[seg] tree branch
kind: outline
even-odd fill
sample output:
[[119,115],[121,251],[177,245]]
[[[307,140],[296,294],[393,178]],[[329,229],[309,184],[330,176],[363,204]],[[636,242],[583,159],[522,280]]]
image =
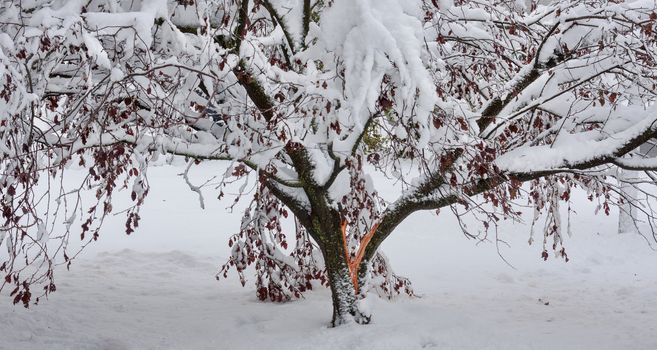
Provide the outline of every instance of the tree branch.
[[296,47],[293,39],[285,22],[278,12],[273,6],[269,0],[263,0],[262,3],[265,8],[269,13],[272,18],[280,26],[292,54],[296,54]]
[[518,77],[519,73],[513,79],[520,78],[511,88],[511,93],[508,93],[504,99],[498,96],[491,99],[483,109],[481,116],[477,121],[478,126],[481,133],[491,124],[502,110],[518,95],[541,76],[541,69],[547,69],[555,67],[556,65],[565,61],[565,56],[553,54],[544,65],[538,61],[545,43],[551,35],[555,32],[558,27],[558,23],[552,27],[544,37],[535,55],[535,59],[531,62],[531,70],[522,77]]
[[333,161],[333,168],[329,177],[329,178],[323,186],[324,189],[327,190],[330,188],[337,178],[341,171],[347,167],[343,165],[342,166],[340,158],[336,156],[333,150],[333,145],[332,143],[327,146],[329,156]]
[[653,170],[657,170],[657,158],[616,158],[611,161],[612,163],[620,168],[627,170],[646,171]]
[[[454,204],[459,201],[459,196],[448,188],[441,176],[430,179],[418,187],[413,194],[400,198],[385,211],[375,233],[366,249],[361,270],[374,255],[381,244],[401,222],[414,212],[424,210],[434,210]],[[644,168],[637,166],[632,169],[632,164],[626,159],[621,160],[622,156],[634,150],[647,141],[657,136],[657,128],[653,122],[645,131],[630,139],[610,154],[596,158],[564,165],[564,167],[553,169],[548,169],[526,172],[503,172],[494,177],[479,180],[478,182],[469,186],[465,185],[463,189],[464,194],[470,197],[478,195],[490,190],[510,180],[525,182],[556,174],[570,172],[574,170],[585,170],[608,164],[614,164],[619,163],[632,170],[651,170],[656,169],[651,167]],[[652,164],[657,165],[657,161],[652,161]],[[440,187],[445,187],[444,194]],[[429,195],[422,195],[422,193],[429,193]]]
[[234,52],[239,55],[240,46],[242,41],[246,35],[248,28],[248,24],[249,20],[248,18],[249,0],[241,0],[240,7],[238,15],[238,20],[234,35],[235,39],[235,45],[233,48]]
[[309,28],[311,20],[312,13],[311,0],[304,0],[303,9],[303,29],[302,36],[301,40],[302,40],[301,44],[305,49],[306,45],[305,43],[309,30]]
[[311,223],[312,223],[310,215],[310,209],[300,201],[292,196],[286,191],[280,188],[276,182],[272,182],[270,178],[265,176],[260,178],[260,182],[264,184],[276,197],[292,211],[295,216],[304,227],[311,227]]

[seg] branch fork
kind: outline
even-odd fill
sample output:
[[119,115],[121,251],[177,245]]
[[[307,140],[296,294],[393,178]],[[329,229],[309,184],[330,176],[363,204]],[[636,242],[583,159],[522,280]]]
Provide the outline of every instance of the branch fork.
[[359,291],[359,287],[358,274],[359,268],[365,255],[365,251],[371,239],[374,235],[380,223],[375,223],[372,227],[370,231],[363,237],[360,243],[356,256],[353,257],[349,254],[347,240],[347,221],[342,219],[341,226],[341,231],[344,245],[345,255],[349,272],[357,295]]

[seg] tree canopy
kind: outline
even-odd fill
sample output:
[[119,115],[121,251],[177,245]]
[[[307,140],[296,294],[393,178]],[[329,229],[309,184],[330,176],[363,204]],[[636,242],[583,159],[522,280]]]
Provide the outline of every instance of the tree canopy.
[[[241,232],[229,239],[233,254],[220,276],[235,268],[241,276],[248,265],[255,264],[259,298],[281,301],[301,295],[315,278],[333,289],[334,325],[352,318],[365,323],[370,317],[359,312],[357,302],[371,287],[389,295],[412,290],[407,280],[394,274],[378,247],[406,217],[416,211],[449,208],[456,213],[474,215],[487,233],[500,219],[517,217],[520,199],[535,207],[534,221],[546,213],[543,258],[551,251],[568,259],[562,241],[560,202],[568,202],[572,188],[583,188],[607,215],[611,206],[626,203],[618,181],[640,189],[630,204],[651,228],[654,215],[648,204],[653,195],[639,184],[656,180],[657,159],[631,156],[637,147],[656,136],[656,2],[571,0],[548,3],[532,1],[342,0],[2,0],[0,4],[0,185],[2,216],[0,243],[9,249],[0,266],[5,277],[0,289],[12,285],[15,302],[31,303],[33,285],[40,285],[39,295],[54,291],[53,266],[69,263],[76,254],[67,249],[72,232],[78,232],[83,242],[96,240],[104,218],[113,211],[112,198],[125,188],[135,205],[125,210],[127,234],[139,226],[139,208],[148,194],[148,163],[160,154],[182,155],[194,162],[217,159],[232,162],[222,180],[235,182],[252,174],[259,180],[250,206],[243,216]],[[89,169],[81,187],[52,193],[48,191],[72,163]],[[402,196],[389,203],[380,197],[368,171],[381,171],[402,187]],[[642,171],[649,180],[616,178],[617,168]],[[279,222],[290,214],[298,225],[295,233],[284,232]],[[80,202],[79,190],[93,190],[97,203],[85,206]],[[55,229],[64,221],[66,230]],[[293,235],[295,247],[287,246]]]

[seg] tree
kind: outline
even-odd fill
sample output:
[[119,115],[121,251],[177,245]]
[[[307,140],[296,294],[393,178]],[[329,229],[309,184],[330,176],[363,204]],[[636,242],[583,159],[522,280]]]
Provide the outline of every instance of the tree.
[[[498,220],[519,216],[516,204],[522,198],[535,207],[534,223],[544,212],[543,258],[548,259],[548,249],[567,259],[562,242],[560,204],[569,205],[571,190],[582,187],[607,215],[611,206],[623,203],[618,181],[637,188],[637,196],[630,203],[652,228],[651,193],[638,181],[616,179],[616,168],[639,171],[656,180],[657,158],[622,158],[657,133],[655,102],[657,15],[654,1],[564,1],[546,5],[535,2],[419,0],[214,0],[146,0],[0,1],[0,185],[3,223],[0,241],[9,248],[7,258],[0,267],[6,277],[1,288],[11,286],[14,302],[31,303],[35,284],[41,296],[55,290],[53,267],[58,263],[70,264],[75,255],[69,249],[70,232],[80,226],[83,245],[98,238],[100,227],[121,188],[131,195],[134,206],[125,210],[128,235],[139,225],[139,208],[148,193],[148,163],[159,154],[183,155],[191,161],[226,160],[232,162],[223,182],[244,180],[251,173],[259,182],[238,234],[229,239],[233,254],[220,276],[234,268],[242,278],[247,265],[255,265],[259,298],[281,301],[301,295],[315,278],[332,289],[334,326],[352,320],[366,324],[371,318],[359,310],[359,301],[372,287],[388,295],[411,290],[409,281],[394,274],[378,247],[414,211],[449,209],[460,215],[475,215],[484,235],[494,231]],[[80,188],[58,193],[46,192],[72,162],[87,168],[89,174]],[[381,200],[367,171],[381,171],[400,183],[403,194],[391,203]],[[294,247],[289,247],[280,222],[291,214],[297,223]],[[84,207],[78,191],[94,190],[97,202]],[[55,220],[66,223],[66,232],[54,231]],[[463,226],[466,235],[477,234]],[[188,181],[192,190],[202,192]]]
[[635,225],[636,225],[634,217],[636,217],[635,208],[636,204],[632,204],[637,191],[635,187],[631,185],[632,181],[641,181],[640,177],[635,177],[632,171],[628,170],[618,169],[617,177],[619,179],[619,195],[622,199],[622,204],[619,205],[619,217],[618,234],[627,233],[636,231]]

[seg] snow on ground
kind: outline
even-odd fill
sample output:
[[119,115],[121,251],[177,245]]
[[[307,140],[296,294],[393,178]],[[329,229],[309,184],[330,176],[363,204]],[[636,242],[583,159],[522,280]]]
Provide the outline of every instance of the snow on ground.
[[[506,222],[499,232],[511,247],[501,247],[502,254],[514,267],[507,265],[497,254],[495,244],[464,239],[454,219],[447,214],[416,214],[399,227],[383,247],[397,273],[411,277],[420,298],[401,298],[391,302],[371,299],[375,322],[369,326],[348,325],[334,330],[327,327],[331,311],[328,289],[308,293],[304,299],[284,304],[258,303],[251,283],[244,289],[234,277],[218,283],[213,277],[228,252],[226,237],[237,230],[240,214],[225,212],[226,202],[217,202],[207,190],[206,210],[200,210],[196,196],[177,175],[182,168],[167,166],[151,169],[150,178],[153,188],[144,209],[141,228],[129,238],[122,233],[122,217],[109,223],[99,242],[87,250],[68,273],[64,268],[57,272],[58,291],[40,305],[27,309],[13,305],[5,295],[0,300],[0,349],[347,349],[657,349],[657,255],[640,236],[633,234],[616,235],[616,217],[593,216],[593,206],[581,207],[573,218],[573,237],[565,241],[571,262],[551,258],[545,263],[540,258],[541,245],[527,247],[528,225]],[[200,173],[218,172],[216,164],[202,166]]]

